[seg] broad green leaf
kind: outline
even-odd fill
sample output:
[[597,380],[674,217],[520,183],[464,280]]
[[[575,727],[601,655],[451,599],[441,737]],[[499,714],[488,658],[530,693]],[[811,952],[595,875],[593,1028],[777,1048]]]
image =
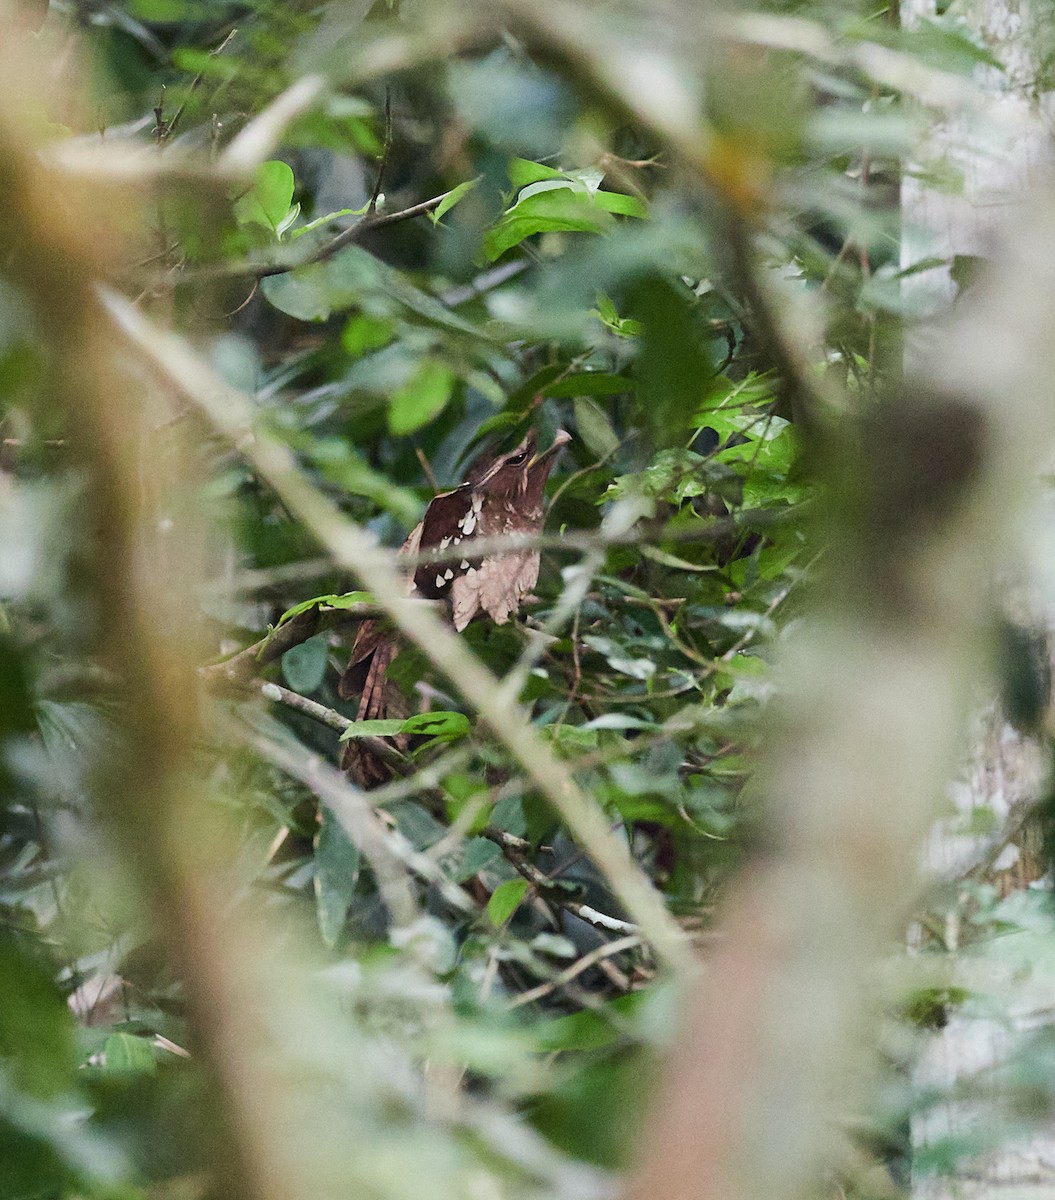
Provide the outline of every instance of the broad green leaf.
[[361,313],[350,318],[342,333],[341,340],[344,347],[352,357],[359,357],[368,352],[385,346],[392,340],[394,333],[394,323],[388,319],[376,317],[366,313]]
[[702,420],[704,425],[715,430],[723,440],[734,434],[749,438],[769,440],[777,438],[788,426],[788,421],[775,415],[771,412],[745,411],[741,409],[724,409],[720,408],[708,412]]
[[299,645],[290,648],[282,657],[281,663],[283,676],[291,690],[308,696],[320,686],[325,675],[328,661],[328,649],[325,637],[321,635],[315,635]]
[[235,202],[234,209],[235,218],[241,224],[255,223],[276,232],[289,213],[295,186],[293,170],[283,161],[272,160],[263,163],[258,167],[253,187]]
[[373,316],[397,315],[414,318],[418,322],[450,332],[464,334],[475,342],[494,346],[493,339],[470,321],[463,319],[440,301],[413,285],[401,271],[384,263],[361,247],[353,245],[345,248],[331,259],[265,278],[260,288],[275,307],[301,321],[321,321],[338,312],[368,304]]
[[350,494],[368,497],[407,527],[415,526],[421,515],[421,501],[413,492],[397,485],[386,475],[370,466],[363,457],[344,437],[319,437],[306,444],[307,455],[326,480]]
[[593,193],[594,203],[601,208],[610,213],[644,219],[648,219],[649,211],[645,202],[637,197],[603,190],[599,190]]
[[349,839],[340,823],[329,808],[322,807],[319,830],[315,840],[314,883],[317,916],[323,941],[329,947],[334,947],[339,940],[354,896],[359,875],[361,859],[359,850]]
[[455,873],[456,882],[463,882],[495,863],[503,858],[501,850],[495,843],[486,838],[477,836],[469,839],[466,843],[461,861]]
[[513,879],[500,884],[491,895],[488,901],[487,908],[488,917],[496,927],[502,926],[511,917],[522,901],[528,889],[528,882],[523,879]]
[[694,297],[687,287],[654,275],[638,286],[632,295],[632,311],[642,321],[641,349],[636,366],[639,412],[650,429],[656,446],[668,446],[683,440],[683,431],[688,430],[715,373],[703,347],[701,334],[694,319]]
[[403,723],[401,732],[411,735],[427,736],[443,740],[453,740],[467,735],[471,728],[469,718],[461,712],[436,710],[431,712],[417,714],[406,719]]
[[103,1068],[107,1073],[114,1072],[144,1074],[155,1074],[157,1065],[154,1050],[149,1041],[144,1038],[125,1033],[116,1033],[107,1038],[104,1047],[105,1064]]
[[589,451],[599,459],[606,459],[620,447],[620,441],[606,415],[597,403],[585,396],[575,398],[574,409],[577,431]]
[[705,459],[691,450],[670,449],[659,452],[644,471],[617,477],[601,499],[607,500],[640,494],[672,503],[681,503],[684,499],[703,494],[708,490]]
[[343,742],[365,737],[387,737],[399,734],[402,730],[404,722],[400,719],[370,719],[368,720],[354,721],[341,735],[339,740]]
[[543,180],[566,179],[564,172],[546,165],[521,158],[514,158],[509,164],[508,175],[515,188],[519,190],[532,184]]
[[411,380],[390,398],[388,417],[389,428],[393,434],[404,435],[413,432],[429,422],[441,412],[452,395],[456,377],[449,366],[437,359],[426,359],[419,366]]
[[610,215],[593,203],[589,195],[583,189],[576,189],[569,183],[528,197],[503,214],[485,235],[483,245],[487,258],[492,261],[527,238],[541,232],[599,232],[613,227]]
[[35,1097],[40,1098],[59,1095],[70,1087],[77,1063],[73,1018],[42,959],[9,929],[0,929],[0,1056],[8,1083]]
[[543,394],[551,398],[571,398],[581,396],[616,395],[632,392],[636,385],[635,381],[624,376],[598,371],[591,372],[587,371],[561,378],[543,389]]
[[596,1050],[625,1041],[627,1024],[645,1004],[647,997],[646,992],[635,992],[605,1003],[595,1011],[583,1011],[566,1016],[541,1021],[530,1028],[538,1052]]
[[484,238],[484,251],[489,260],[493,261],[528,237],[544,232],[599,232],[612,228],[610,214],[640,217],[648,216],[647,208],[640,200],[617,193],[594,191],[584,182],[555,173],[534,182],[523,188],[517,200],[487,232]]
[[460,200],[477,186],[479,180],[473,179],[460,184],[446,194],[435,210],[429,214],[434,224],[438,224],[442,217],[456,205]]
[[440,740],[453,740],[469,734],[471,727],[468,717],[460,712],[437,710],[431,712],[416,714],[404,720],[394,719],[374,719],[354,722],[341,736],[342,741],[368,736],[393,736],[399,734],[434,738]]

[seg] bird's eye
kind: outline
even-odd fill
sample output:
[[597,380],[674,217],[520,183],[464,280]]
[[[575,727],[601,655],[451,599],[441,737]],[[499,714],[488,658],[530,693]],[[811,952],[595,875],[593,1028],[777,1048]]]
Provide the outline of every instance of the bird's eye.
[[522,451],[510,457],[507,461],[507,465],[517,466],[521,465],[527,458],[527,451]]

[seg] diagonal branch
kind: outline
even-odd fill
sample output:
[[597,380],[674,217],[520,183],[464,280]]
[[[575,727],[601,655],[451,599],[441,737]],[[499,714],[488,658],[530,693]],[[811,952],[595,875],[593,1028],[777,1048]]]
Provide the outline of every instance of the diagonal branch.
[[157,328],[126,299],[109,289],[99,288],[100,301],[117,328],[167,384],[196,405],[219,432],[235,445],[341,567],[355,574],[389,611],[394,623],[457,688],[559,814],[605,876],[614,894],[662,960],[671,968],[690,972],[695,961],[684,935],[645,873],[634,862],[625,843],[610,829],[607,817],[575,782],[570,772],[533,728],[521,707],[500,691],[499,682],[432,611],[406,601],[402,578],[392,553],[380,547],[302,475],[289,448],[271,433],[255,427],[251,400],[220,377],[182,338]]

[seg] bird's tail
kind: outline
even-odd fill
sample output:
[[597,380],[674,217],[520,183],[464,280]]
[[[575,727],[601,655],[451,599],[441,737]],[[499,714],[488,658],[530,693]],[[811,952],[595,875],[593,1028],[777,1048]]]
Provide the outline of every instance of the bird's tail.
[[[398,687],[388,679],[388,669],[401,647],[397,636],[377,621],[365,621],[359,628],[347,667],[340,678],[338,690],[342,698],[349,699],[358,693],[360,697],[356,721],[391,718],[404,719],[408,714],[406,702]],[[346,741],[340,765],[360,787],[367,788],[377,787],[389,781],[395,773],[391,756],[384,753],[386,744],[404,752],[410,740],[405,735],[389,738],[357,738]]]

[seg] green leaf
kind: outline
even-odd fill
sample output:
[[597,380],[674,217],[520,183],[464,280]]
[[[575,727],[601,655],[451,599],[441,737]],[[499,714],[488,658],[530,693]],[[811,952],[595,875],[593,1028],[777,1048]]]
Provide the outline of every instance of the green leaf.
[[493,345],[494,340],[471,322],[460,317],[438,299],[413,285],[401,271],[384,263],[361,247],[353,245],[345,248],[331,259],[266,278],[261,282],[261,290],[275,307],[301,321],[322,321],[336,312],[368,304],[373,315],[395,315],[410,316],[431,327],[462,334],[478,343]]
[[487,913],[490,920],[496,927],[500,927],[506,923],[521,903],[528,889],[528,882],[523,879],[515,879],[506,881],[498,886],[489,898],[487,906]]
[[644,219],[648,219],[649,211],[644,201],[637,197],[619,193],[599,190],[593,193],[594,202],[597,206],[610,213]]
[[584,1011],[540,1022],[530,1029],[538,1052],[598,1050],[621,1042],[626,1038],[625,1030],[628,1023],[644,1005],[647,993],[639,992],[620,997],[603,1005],[595,1011]]
[[403,722],[401,732],[410,735],[427,736],[443,740],[453,740],[467,735],[471,729],[470,721],[465,714],[454,711],[437,710],[430,712],[417,714],[408,718]]
[[282,657],[281,663],[283,676],[291,690],[308,696],[320,686],[325,675],[328,662],[328,647],[324,635],[315,635],[303,643],[289,649]]
[[374,604],[374,598],[371,593],[362,591],[354,591],[349,593],[339,594],[328,594],[311,598],[295,605],[283,612],[276,625],[276,629],[294,617],[316,606],[322,606],[339,609],[349,609],[361,604]]
[[573,404],[577,430],[588,450],[598,459],[606,459],[618,449],[621,443],[603,410],[592,400],[584,396],[576,397]]
[[501,217],[486,233],[483,240],[484,252],[489,261],[494,261],[506,252],[530,237],[542,232],[600,232],[609,227],[611,217],[593,204],[586,193],[574,191],[570,185],[550,191],[536,194],[519,203]]
[[29,944],[9,930],[0,930],[0,1056],[8,1082],[36,1097],[56,1096],[69,1088],[76,1069],[73,1017],[51,978],[43,957],[34,952]]
[[327,606],[335,609],[348,610],[355,608],[360,605],[374,605],[376,601],[372,593],[364,591],[354,591],[335,596],[329,597],[326,602]]
[[294,230],[291,235],[291,239],[295,239],[320,227],[347,216],[362,216],[366,211],[368,204],[359,209],[346,208],[328,213]]
[[714,563],[697,564],[670,553],[658,547],[643,545],[640,550],[644,556],[662,565],[678,570],[694,572],[713,572],[721,569]]
[[104,1044],[105,1072],[112,1073],[155,1074],[157,1065],[152,1045],[144,1038],[125,1033],[116,1033],[107,1038]]
[[636,386],[636,381],[624,376],[597,371],[593,372],[586,371],[565,377],[543,388],[543,395],[552,398],[572,398],[580,396],[617,395],[633,392]]
[[319,437],[308,443],[306,450],[307,455],[326,480],[350,494],[367,497],[408,527],[414,526],[421,517],[421,501],[408,489],[396,485],[392,479],[369,465],[360,453],[349,444],[345,437]]
[[446,405],[452,394],[456,378],[450,367],[437,359],[427,359],[422,362],[409,382],[391,397],[388,415],[389,428],[393,434],[404,435],[419,429],[437,416]]
[[319,830],[315,840],[314,883],[317,917],[323,942],[332,949],[340,939],[355,892],[361,864],[360,852],[349,839],[339,821],[328,808],[322,807]]
[[444,196],[437,208],[429,214],[433,224],[438,224],[442,217],[456,205],[460,200],[477,186],[479,180],[473,179],[458,185]]
[[518,191],[523,188],[540,181],[555,179],[567,179],[566,175],[561,171],[543,164],[520,158],[515,158],[509,163],[508,172],[510,180]]
[[360,357],[370,351],[378,349],[386,345],[392,340],[394,334],[393,321],[363,313],[351,317],[342,334],[341,341],[348,353],[354,357]]
[[273,160],[262,163],[258,168],[252,188],[235,202],[234,215],[239,224],[257,224],[276,232],[290,211],[295,185],[294,172],[285,162]]
[[432,712],[416,714],[404,720],[394,719],[374,719],[354,722],[341,736],[341,741],[370,736],[392,736],[400,734],[433,738],[439,740],[454,740],[469,733],[471,728],[469,720],[464,714],[452,711],[437,710]]
[[601,499],[608,500],[640,494],[671,503],[679,504],[688,498],[705,493],[708,489],[705,458],[692,451],[681,449],[661,450],[644,471],[617,477]]
[[404,722],[399,719],[371,719],[367,720],[355,721],[340,735],[340,742],[366,737],[383,737],[394,736],[402,731]]
[[292,226],[300,214],[301,208],[300,204],[296,203],[291,206],[286,214],[277,224],[275,230],[277,237],[281,240]]
[[473,837],[466,842],[461,862],[455,873],[455,881],[461,883],[503,858],[501,850],[495,843],[484,837]]
[[687,287],[654,275],[635,288],[632,298],[634,313],[642,322],[641,349],[636,366],[639,411],[651,430],[656,446],[668,446],[682,439],[682,432],[691,427],[691,420],[708,388],[714,372],[701,343],[693,312],[694,298]]

